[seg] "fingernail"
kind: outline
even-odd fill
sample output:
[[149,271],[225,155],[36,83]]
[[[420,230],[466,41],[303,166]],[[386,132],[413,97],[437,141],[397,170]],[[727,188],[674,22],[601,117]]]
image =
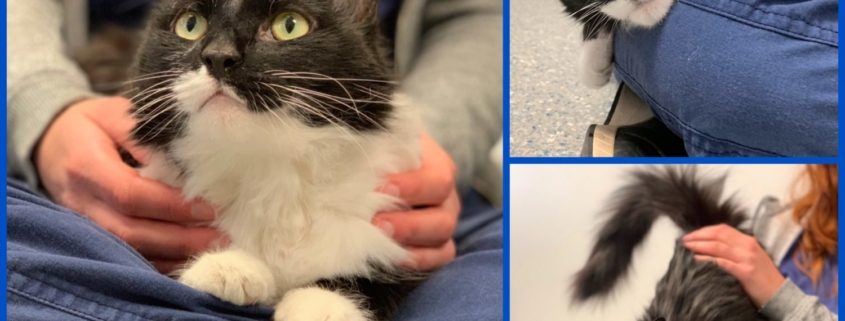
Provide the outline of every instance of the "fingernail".
[[203,203],[195,202],[191,207],[191,213],[193,218],[200,220],[213,220],[215,217],[214,209],[208,205]]
[[382,187],[381,190],[382,193],[395,197],[399,197],[400,195],[400,191],[398,185],[388,184]]
[[392,237],[394,233],[394,228],[392,224],[386,221],[379,221],[375,223],[377,227],[383,231],[387,236]]

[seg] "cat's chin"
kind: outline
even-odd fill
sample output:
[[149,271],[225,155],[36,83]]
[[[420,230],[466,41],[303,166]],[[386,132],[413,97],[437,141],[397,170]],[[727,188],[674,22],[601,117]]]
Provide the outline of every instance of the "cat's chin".
[[233,109],[242,111],[246,111],[247,107],[244,103],[238,100],[233,98],[225,93],[219,91],[213,95],[206,100],[199,108],[199,112],[233,112]]

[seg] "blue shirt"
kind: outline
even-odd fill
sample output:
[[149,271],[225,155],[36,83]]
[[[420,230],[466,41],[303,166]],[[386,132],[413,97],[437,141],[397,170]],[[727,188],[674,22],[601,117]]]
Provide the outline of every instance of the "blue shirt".
[[811,279],[803,272],[799,268],[796,264],[796,260],[798,256],[797,252],[800,236],[792,246],[780,266],[780,272],[798,286],[804,292],[818,297],[821,303],[828,307],[833,312],[838,314],[838,293],[833,291],[839,290],[837,286],[838,275],[838,268],[837,257],[828,257],[824,262],[823,270],[817,288],[813,283]]

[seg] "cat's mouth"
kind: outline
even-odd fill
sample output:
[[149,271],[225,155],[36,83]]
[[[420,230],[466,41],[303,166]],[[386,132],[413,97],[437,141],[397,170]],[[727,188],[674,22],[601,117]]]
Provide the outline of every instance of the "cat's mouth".
[[200,105],[199,110],[202,111],[206,107],[213,107],[217,106],[222,107],[228,107],[232,106],[236,107],[241,106],[245,106],[245,102],[241,99],[229,89],[224,87],[220,87]]

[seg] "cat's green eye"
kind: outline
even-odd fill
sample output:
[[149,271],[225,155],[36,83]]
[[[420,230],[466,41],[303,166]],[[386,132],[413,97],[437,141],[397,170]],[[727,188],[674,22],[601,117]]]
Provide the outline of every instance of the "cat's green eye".
[[295,12],[283,12],[274,19],[271,28],[274,38],[280,41],[286,41],[296,39],[308,34],[310,27],[309,22],[302,15]]
[[193,11],[189,11],[180,15],[175,24],[174,31],[179,37],[192,41],[200,38],[207,32],[208,26],[208,22],[205,17]]

